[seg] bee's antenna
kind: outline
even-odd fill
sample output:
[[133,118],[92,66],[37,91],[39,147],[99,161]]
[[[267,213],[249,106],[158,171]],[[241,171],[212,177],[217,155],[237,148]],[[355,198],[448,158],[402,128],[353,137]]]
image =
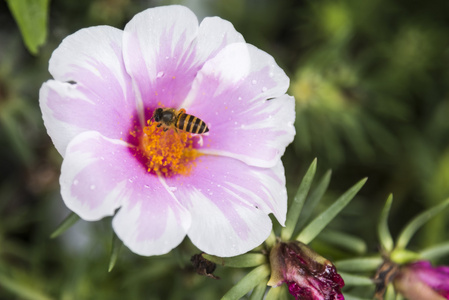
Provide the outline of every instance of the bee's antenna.
[[150,119],[149,120],[151,123],[154,119],[154,117],[155,113],[154,115],[155,111],[154,111]]

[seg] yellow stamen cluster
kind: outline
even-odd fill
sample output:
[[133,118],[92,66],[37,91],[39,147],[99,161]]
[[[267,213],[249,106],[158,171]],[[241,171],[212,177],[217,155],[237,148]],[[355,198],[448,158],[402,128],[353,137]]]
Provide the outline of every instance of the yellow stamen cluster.
[[193,140],[191,134],[180,130],[177,132],[173,129],[164,132],[162,127],[157,127],[156,123],[148,121],[148,125],[143,128],[142,133],[130,132],[133,136],[137,135],[139,141],[138,152],[142,157],[144,162],[147,167],[148,172],[159,174],[168,177],[176,175],[188,175],[193,167],[195,159],[201,155],[197,150],[193,148]]

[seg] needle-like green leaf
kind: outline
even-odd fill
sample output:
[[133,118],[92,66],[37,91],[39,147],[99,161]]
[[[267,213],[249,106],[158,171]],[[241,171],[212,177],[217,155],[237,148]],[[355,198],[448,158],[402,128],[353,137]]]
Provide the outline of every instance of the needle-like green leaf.
[[6,1],[11,12],[19,27],[23,39],[26,46],[31,53],[35,55],[38,53],[38,47],[45,42],[47,35],[47,23],[49,0],[6,0]]
[[325,193],[329,185],[331,179],[332,171],[329,169],[321,179],[315,189],[312,191],[310,196],[304,204],[304,206],[301,212],[299,220],[298,220],[296,228],[302,228],[310,218],[313,212],[313,211],[320,201]]
[[267,282],[263,281],[261,281],[253,290],[250,297],[250,300],[262,300],[264,296],[265,292],[267,288]]
[[306,198],[313,180],[316,170],[317,163],[317,159],[314,159],[304,177],[299,187],[292,203],[288,211],[286,221],[286,227],[282,228],[281,235],[281,239],[286,241],[290,239],[296,227],[297,222]]
[[265,300],[273,300],[284,299],[288,299],[292,296],[289,297],[287,287],[287,285],[283,284],[282,285],[274,288],[272,286],[268,292],[265,298]]
[[270,268],[266,263],[256,268],[250,272],[244,277],[234,286],[222,297],[222,300],[236,300],[241,298],[258,285],[268,277],[270,273]]
[[393,195],[391,194],[390,194],[383,209],[379,220],[378,227],[378,237],[381,245],[384,250],[389,253],[393,250],[394,244],[393,239],[390,233],[388,226],[388,218],[393,199]]
[[405,248],[416,231],[419,229],[427,222],[436,215],[444,210],[449,204],[449,198],[437,205],[423,212],[410,221],[402,231],[399,236],[396,243],[396,248],[401,249]]
[[347,300],[372,300],[372,298],[362,298],[355,296],[345,293],[344,294],[344,299]]
[[334,263],[336,267],[339,271],[341,270],[349,272],[364,272],[373,271],[375,270],[382,264],[383,260],[380,256],[376,256],[378,257],[370,257],[358,258],[342,260],[334,262]]
[[342,277],[345,283],[345,286],[365,286],[374,285],[374,283],[372,279],[368,277],[364,276],[357,275],[340,272],[339,273]]
[[425,249],[420,252],[419,254],[422,259],[430,260],[439,258],[444,256],[449,255],[449,242],[443,242],[445,243],[438,244]]
[[238,268],[253,267],[258,266],[267,262],[267,258],[265,255],[258,253],[249,253],[233,257],[224,257],[226,258],[205,254],[205,253],[201,255],[206,259],[216,264],[228,267],[234,267]]
[[352,187],[341,196],[330,206],[323,212],[319,215],[303,229],[297,237],[296,240],[300,241],[306,244],[310,243],[334,218],[354,197],[357,193],[363,186],[368,178],[364,178]]
[[50,238],[52,238],[52,239],[57,237],[63,233],[76,223],[80,218],[79,216],[72,212],[72,213],[67,216],[61,223],[57,228],[51,235]]
[[392,284],[389,284],[387,287],[384,297],[384,300],[396,300],[396,294],[394,290],[394,288]]
[[123,245],[122,241],[119,239],[115,233],[113,233],[111,251],[109,263],[108,272],[111,272],[114,267],[116,263],[121,249]]
[[340,231],[325,229],[320,233],[319,238],[327,243],[334,245],[338,247],[360,255],[365,253],[367,249],[367,246],[364,240],[360,238]]

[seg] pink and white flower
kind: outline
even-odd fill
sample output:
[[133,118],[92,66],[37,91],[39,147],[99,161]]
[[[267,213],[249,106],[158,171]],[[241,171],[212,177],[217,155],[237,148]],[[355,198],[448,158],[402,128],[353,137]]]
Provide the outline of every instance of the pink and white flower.
[[[49,63],[49,70],[54,79],[44,83],[40,91],[40,104],[46,129],[63,159],[60,181],[62,197],[67,206],[85,220],[94,221],[114,214],[113,227],[119,238],[134,252],[141,255],[157,255],[169,252],[187,236],[201,251],[220,256],[233,256],[246,252],[262,243],[269,235],[272,225],[268,214],[272,213],[282,225],[285,221],[287,200],[284,171],[280,158],[294,136],[294,99],[286,94],[290,81],[270,55],[247,43],[228,21],[215,17],[206,18],[200,23],[190,10],[179,5],[148,9],[138,14],[121,30],[106,26],[99,26],[83,29],[67,37],[54,52]],[[159,107],[182,109],[204,121],[211,130],[206,134],[198,135],[170,130],[165,132],[149,121],[154,110]]]

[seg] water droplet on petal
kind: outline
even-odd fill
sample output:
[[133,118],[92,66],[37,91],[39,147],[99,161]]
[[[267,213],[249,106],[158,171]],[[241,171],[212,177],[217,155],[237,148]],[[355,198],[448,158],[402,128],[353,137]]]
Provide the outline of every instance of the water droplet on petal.
[[133,182],[133,178],[130,178],[128,179],[131,184]]
[[95,185],[91,185],[90,188],[92,190],[93,190],[97,187]]
[[238,97],[238,100],[241,101],[242,99],[242,97]]
[[262,92],[266,92],[267,91],[267,87],[263,87],[262,90]]
[[171,192],[175,192],[177,189],[177,187],[169,187],[169,189]]
[[169,56],[166,56],[165,59],[168,60],[169,58]]
[[269,72],[269,76],[271,79],[274,75],[274,73],[273,72]]
[[145,188],[150,188],[150,186],[148,185],[144,185]]
[[156,77],[159,78],[163,77],[164,76],[164,72],[163,71],[159,71],[161,72],[158,72]]
[[256,80],[252,80],[252,84],[254,85],[258,83],[257,82]]
[[73,182],[73,185],[78,185],[79,182],[76,178]]

